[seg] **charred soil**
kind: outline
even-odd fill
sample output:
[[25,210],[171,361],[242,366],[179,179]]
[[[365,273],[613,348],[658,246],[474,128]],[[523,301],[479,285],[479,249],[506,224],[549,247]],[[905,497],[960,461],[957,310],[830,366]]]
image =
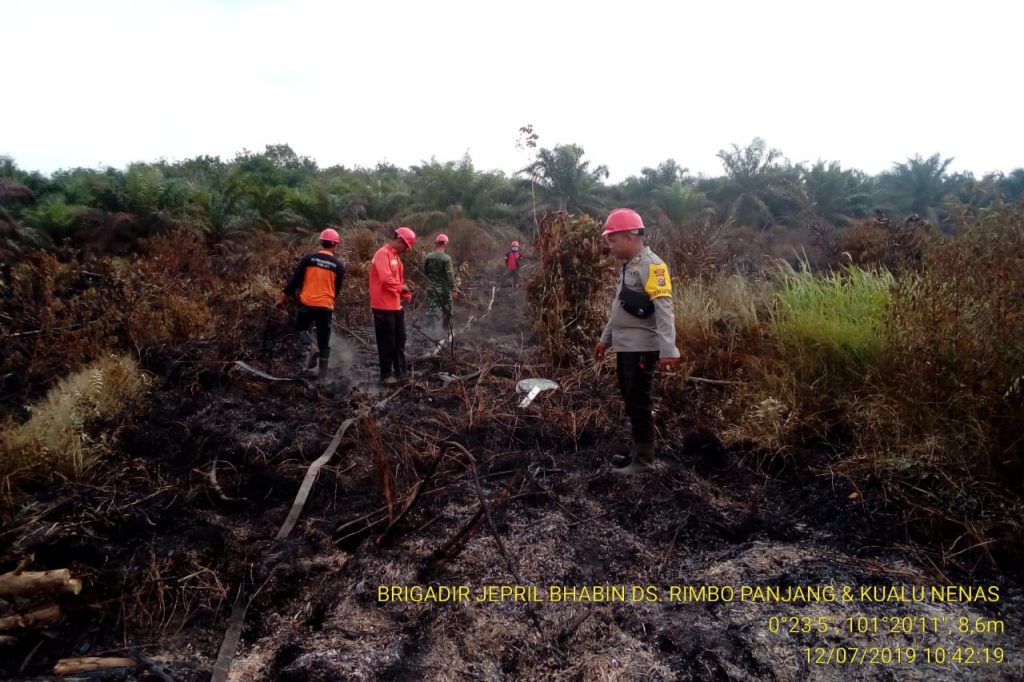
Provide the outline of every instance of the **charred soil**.
[[[932,679],[1020,679],[1023,648],[1019,576],[945,574],[913,546],[879,490],[859,489],[828,472],[835,445],[813,449],[799,466],[754,452],[723,448],[701,413],[709,387],[693,385],[693,414],[658,415],[662,448],[656,473],[624,480],[610,473],[609,459],[629,448],[610,369],[557,377],[562,386],[520,409],[516,381],[537,376],[525,293],[482,279],[457,308],[455,349],[437,345],[409,321],[413,377],[388,391],[376,385],[372,327],[338,327],[334,341],[336,366],[328,383],[266,381],[192,344],[147,355],[145,365],[158,379],[147,415],[135,423],[93,483],[38,487],[23,494],[0,535],[0,573],[31,555],[33,569],[69,568],[86,583],[81,595],[61,597],[62,620],[1,645],[0,678],[43,679],[61,657],[143,654],[162,661],[175,680],[209,680],[237,598],[249,604],[229,680],[655,679],[662,680]],[[766,603],[669,600],[670,586],[998,584],[999,603]],[[628,599],[476,602],[380,601],[379,586],[466,585],[475,597],[483,586],[573,587],[622,586]],[[803,650],[816,647],[1004,647],[1005,665],[814,665]],[[893,635],[848,632],[845,618],[898,616],[1005,621],[1005,633]],[[274,376],[295,376],[302,364],[302,350],[283,319],[261,328],[243,354],[246,362]],[[282,541],[274,539],[310,466],[347,418],[356,418],[332,459],[321,469],[295,529]],[[838,627],[827,634],[770,630],[770,617],[831,618]],[[657,587],[658,600],[631,601],[633,587]],[[13,598],[7,609],[28,609],[33,601]],[[120,679],[156,679],[142,668]]]

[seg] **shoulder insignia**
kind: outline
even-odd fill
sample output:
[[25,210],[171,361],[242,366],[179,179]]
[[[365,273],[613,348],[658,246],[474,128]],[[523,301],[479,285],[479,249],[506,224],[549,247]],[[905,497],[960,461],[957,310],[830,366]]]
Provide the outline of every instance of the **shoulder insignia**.
[[672,286],[668,268],[666,264],[661,263],[659,264],[652,264],[649,269],[648,277],[644,287],[649,296],[653,299],[663,297],[671,297],[672,293]]

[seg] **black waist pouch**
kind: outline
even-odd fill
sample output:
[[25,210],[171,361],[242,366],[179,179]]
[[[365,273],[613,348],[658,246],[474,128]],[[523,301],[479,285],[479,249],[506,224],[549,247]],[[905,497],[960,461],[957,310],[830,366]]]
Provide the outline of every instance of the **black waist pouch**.
[[637,317],[646,318],[651,316],[655,310],[655,306],[653,300],[644,292],[639,292],[626,288],[624,281],[618,293],[618,299],[621,306],[629,313]]

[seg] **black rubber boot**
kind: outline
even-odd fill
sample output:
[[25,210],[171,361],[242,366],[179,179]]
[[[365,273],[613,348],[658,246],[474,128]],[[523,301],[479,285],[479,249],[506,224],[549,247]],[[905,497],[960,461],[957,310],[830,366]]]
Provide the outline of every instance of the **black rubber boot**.
[[629,475],[649,472],[654,469],[653,463],[654,459],[654,443],[640,443],[635,445],[635,452],[633,456],[632,461],[629,465],[624,467],[613,469],[612,473],[619,475]]
[[614,468],[621,468],[631,463],[635,456],[636,452],[636,444],[632,443],[628,454],[617,453],[611,458],[611,463]]
[[302,341],[307,347],[306,368],[309,369],[316,367],[319,357],[319,350],[317,344],[308,331],[304,331],[299,334]]

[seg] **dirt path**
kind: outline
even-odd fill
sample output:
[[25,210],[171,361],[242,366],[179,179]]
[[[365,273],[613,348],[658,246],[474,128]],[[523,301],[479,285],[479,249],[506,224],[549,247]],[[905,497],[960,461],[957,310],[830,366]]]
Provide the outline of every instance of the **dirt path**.
[[[207,680],[239,586],[251,603],[229,680],[659,680],[1022,679],[1024,594],[1006,576],[944,577],[901,543],[893,518],[870,496],[839,479],[809,475],[805,467],[768,469],[750,453],[724,450],[711,435],[663,427],[661,462],[657,474],[622,481],[609,474],[609,457],[627,446],[612,375],[594,372],[520,410],[515,381],[532,376],[526,291],[498,289],[489,314],[490,280],[479,282],[457,311],[456,328],[477,317],[451,354],[418,363],[414,380],[355,428],[317,480],[298,526],[284,543],[273,540],[309,464],[322,452],[338,423],[379,401],[372,328],[361,326],[338,333],[339,362],[327,387],[275,384],[180,357],[153,361],[164,377],[148,421],[131,435],[109,486],[69,486],[50,508],[44,499],[1,537],[5,554],[33,552],[42,563],[68,562],[95,588],[70,614],[57,641],[44,639],[22,667],[33,640],[0,665],[0,675],[15,680],[43,674],[56,656],[110,651],[128,643],[166,661],[178,680]],[[517,596],[543,601],[450,601],[381,600],[380,587],[466,586],[474,600],[486,586],[536,587]],[[288,374],[302,361],[294,340],[271,328],[245,358],[273,374]],[[997,586],[999,601],[934,601],[933,585]],[[814,587],[818,600],[771,601],[763,587]],[[686,587],[733,588],[730,602],[687,592]],[[412,333],[408,356],[428,354],[431,342]],[[913,587],[928,587],[922,602],[898,603]],[[575,598],[554,599],[553,586],[577,589]],[[979,664],[1000,649],[1006,664]],[[842,600],[842,587],[853,588],[854,600]],[[957,632],[964,617],[973,633]]]

